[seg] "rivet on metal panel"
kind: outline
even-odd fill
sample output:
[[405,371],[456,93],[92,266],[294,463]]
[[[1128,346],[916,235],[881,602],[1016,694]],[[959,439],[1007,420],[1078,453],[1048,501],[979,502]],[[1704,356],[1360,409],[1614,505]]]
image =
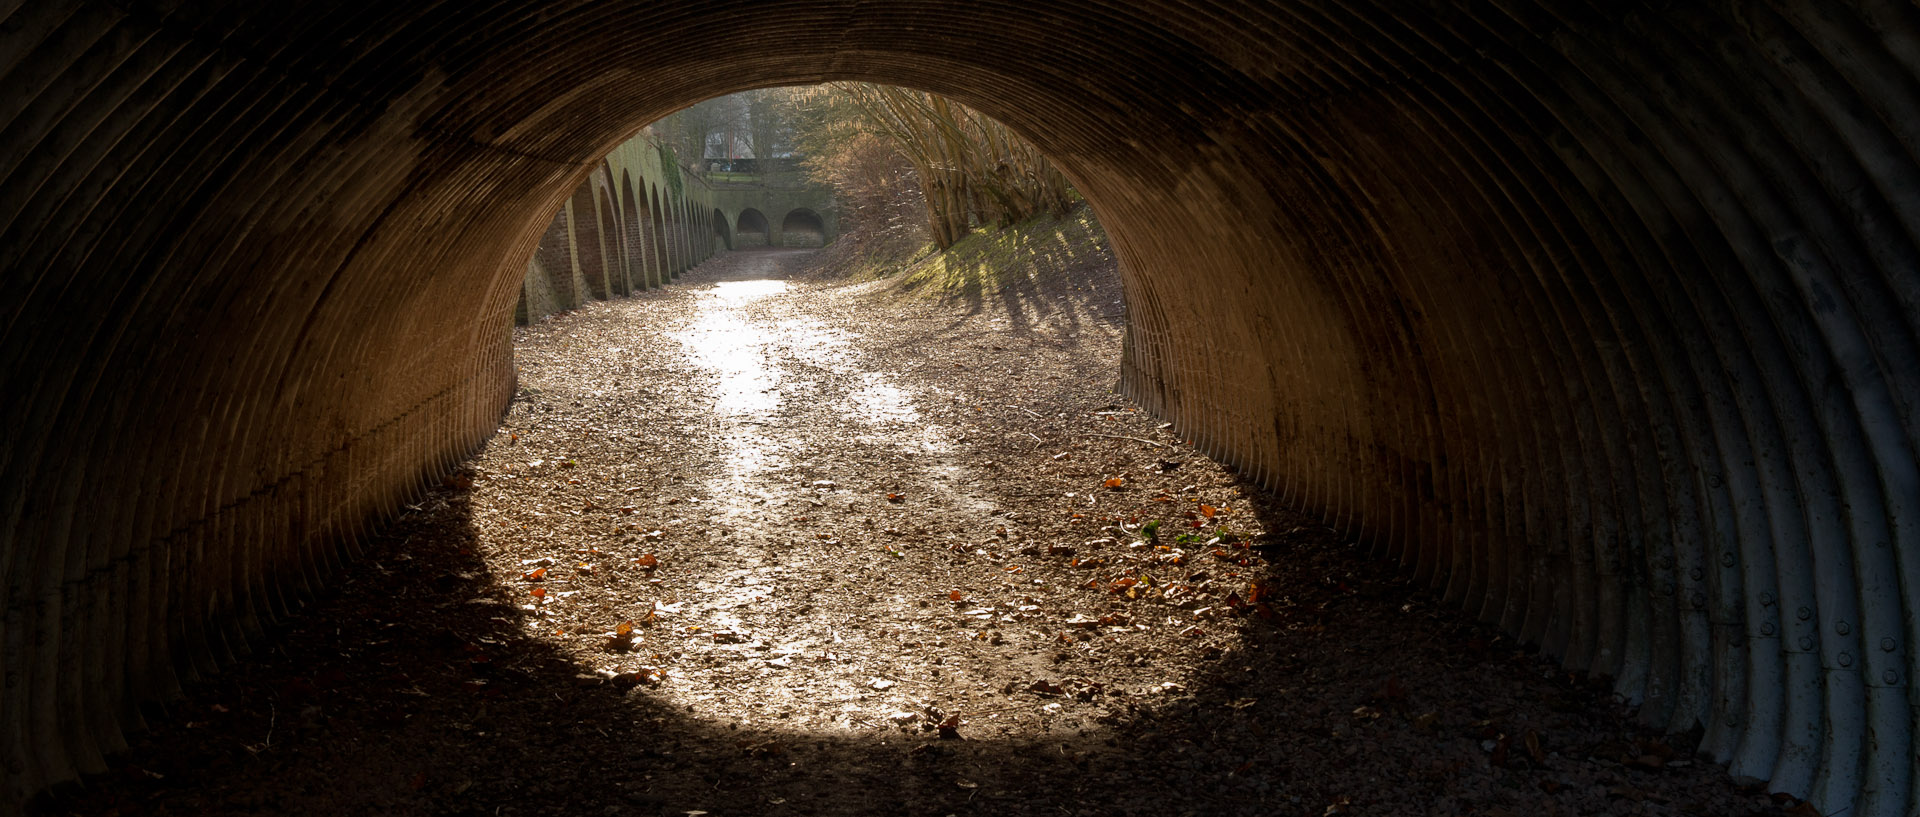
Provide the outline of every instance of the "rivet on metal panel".
[[1776,629],[1774,623],[1770,621],[1768,622],[1763,622],[1760,629],[1762,636],[1770,636],[1774,635]]
[[1689,576],[1691,580],[1696,581],[1704,580],[1704,569],[1696,567],[1689,571]]
[[1842,667],[1849,667],[1853,664],[1853,659],[1850,653],[1842,652],[1836,656],[1837,663]]
[[1707,603],[1707,596],[1702,592],[1694,592],[1690,598],[1691,604],[1697,608],[1704,608]]
[[1837,633],[1841,635],[1845,635],[1849,634],[1851,629],[1847,621],[1841,621],[1837,623],[1835,628]]
[[1812,611],[1809,607],[1804,606],[1799,607],[1796,614],[1799,620],[1803,621],[1810,620],[1812,615]]
[[1736,556],[1731,552],[1727,552],[1722,555],[1721,560],[1721,564],[1725,567],[1731,568],[1736,564]]
[[1897,673],[1893,670],[1886,670],[1883,675],[1883,680],[1885,684],[1890,686],[1898,683],[1899,677]]
[[1814,645],[1814,640],[1809,636],[1802,636],[1799,640],[1799,648],[1804,651],[1809,651],[1813,649]]
[[1774,604],[1775,599],[1773,593],[1764,591],[1759,594],[1759,601],[1764,606],[1770,606]]
[[1881,649],[1886,652],[1893,652],[1896,648],[1896,642],[1890,637],[1882,639],[1880,643]]

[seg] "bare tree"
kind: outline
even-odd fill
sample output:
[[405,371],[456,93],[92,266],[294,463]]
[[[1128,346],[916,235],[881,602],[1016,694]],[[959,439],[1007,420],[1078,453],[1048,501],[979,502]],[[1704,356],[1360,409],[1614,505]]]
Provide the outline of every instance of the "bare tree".
[[836,83],[830,87],[853,105],[867,128],[891,139],[916,170],[926,202],[929,229],[935,244],[944,250],[966,235],[975,223],[1005,226],[1042,212],[1065,213],[1074,199],[1066,179],[1034,146],[994,120],[939,95],[868,83]]

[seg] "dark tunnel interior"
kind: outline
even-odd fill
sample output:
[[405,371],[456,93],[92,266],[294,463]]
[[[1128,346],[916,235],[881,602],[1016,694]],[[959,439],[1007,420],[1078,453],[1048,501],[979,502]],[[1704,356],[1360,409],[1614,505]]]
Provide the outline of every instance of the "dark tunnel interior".
[[1898,0],[1589,3],[1583,0],[1012,3],[949,1],[659,4],[508,0],[410,3],[0,1],[0,264],[8,294],[0,336],[0,484],[0,747],[6,811],[49,784],[98,769],[140,723],[139,705],[216,671],[351,560],[369,533],[491,435],[514,387],[510,328],[526,257],[599,158],[651,120],[694,101],[747,88],[850,78],[945,93],[1008,124],[1051,156],[1098,212],[1122,265],[1130,317],[1122,389],[1214,455],[1398,564],[1458,607],[1536,645],[1570,669],[1608,676],[1649,726],[1705,732],[1702,749],[1732,772],[1852,815],[1920,814],[1915,743],[1920,585],[1920,8]]

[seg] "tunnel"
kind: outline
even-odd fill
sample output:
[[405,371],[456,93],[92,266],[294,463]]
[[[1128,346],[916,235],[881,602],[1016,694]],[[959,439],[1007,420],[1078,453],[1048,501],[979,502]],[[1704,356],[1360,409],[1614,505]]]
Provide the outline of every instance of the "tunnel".
[[[1311,0],[1037,4],[945,0],[677,5],[549,2],[202,4],[49,0],[0,11],[0,247],[6,279],[0,531],[1,812],[50,784],[99,770],[141,724],[141,707],[233,662],[354,558],[367,535],[491,435],[515,385],[509,332],[526,263],[552,218],[605,154],[648,122],[697,100],[750,88],[843,79],[886,82],[945,94],[1004,122],[1048,154],[1098,212],[1122,267],[1130,320],[1120,388],[1206,451],[1363,544],[1470,616],[1496,624],[1577,672],[1605,678],[1651,728],[1702,731],[1701,750],[1730,773],[1853,815],[1916,814],[1914,644],[1920,637],[1920,116],[1920,9],[1894,0],[1410,2]],[[621,288],[618,212],[636,209],[606,196],[600,210],[607,287]]]
[[712,234],[710,239],[715,246],[715,250],[731,250],[733,246],[733,240],[725,214],[718,209],[714,209],[707,219],[710,225]]
[[744,246],[763,246],[770,242],[771,228],[765,215],[755,208],[746,208],[739,213],[735,229],[736,239]]
[[826,230],[823,219],[816,213],[806,208],[797,208],[788,212],[782,219],[781,230],[784,245],[789,247],[816,248],[824,245],[826,238]]

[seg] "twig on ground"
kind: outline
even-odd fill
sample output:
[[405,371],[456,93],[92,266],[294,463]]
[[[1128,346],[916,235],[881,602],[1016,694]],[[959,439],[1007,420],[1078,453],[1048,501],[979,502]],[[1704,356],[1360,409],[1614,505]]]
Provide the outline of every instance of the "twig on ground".
[[1170,448],[1176,447],[1171,444],[1129,436],[1093,433],[1091,434],[1077,434],[1072,436],[1079,437],[1096,437],[1127,440],[1130,440],[1152,445]]

